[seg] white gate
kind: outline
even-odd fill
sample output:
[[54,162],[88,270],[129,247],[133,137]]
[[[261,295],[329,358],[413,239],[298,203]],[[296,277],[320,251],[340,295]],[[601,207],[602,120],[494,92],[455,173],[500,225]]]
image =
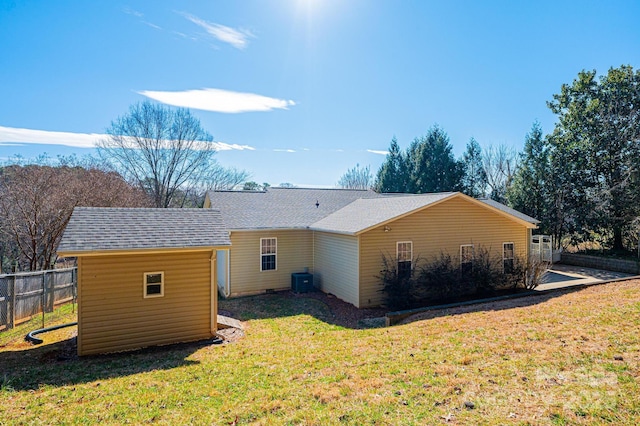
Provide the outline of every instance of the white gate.
[[533,235],[531,240],[530,255],[532,258],[551,263],[553,260],[553,251],[552,236],[546,235]]

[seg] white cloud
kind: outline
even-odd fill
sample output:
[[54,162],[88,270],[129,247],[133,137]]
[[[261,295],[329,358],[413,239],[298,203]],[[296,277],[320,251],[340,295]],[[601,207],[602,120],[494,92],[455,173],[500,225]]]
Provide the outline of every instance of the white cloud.
[[222,142],[213,142],[213,143],[218,151],[239,150],[248,150],[253,151],[256,149],[255,148],[248,145],[229,144]]
[[294,106],[295,102],[291,100],[286,100],[268,97],[251,93],[236,92],[219,89],[209,88],[204,88],[197,90],[190,90],[174,92],[162,91],[140,91],[139,94],[155,100],[165,104],[202,110],[225,113],[238,113],[258,111],[270,111],[274,109],[288,109],[289,106]]
[[153,28],[158,30],[162,30],[163,29],[159,26],[148,21],[142,20],[143,23]]
[[236,29],[220,24],[208,22],[200,18],[190,14],[180,12],[180,14],[188,20],[204,29],[209,35],[222,42],[227,43],[238,49],[244,49],[248,44],[248,39],[254,37],[252,33],[248,31],[240,29]]
[[[0,145],[7,146],[32,143],[37,144],[60,145],[82,148],[94,148],[97,141],[108,137],[108,135],[91,133],[92,134],[81,133],[61,132],[14,128],[0,126]],[[256,149],[248,145],[230,144],[225,142],[215,141],[210,143],[214,145],[215,149],[219,151],[240,150],[254,150]]]
[[14,128],[0,126],[0,143],[5,143],[9,142],[18,143],[31,143],[46,144],[61,145],[84,148],[93,148],[96,141],[107,135],[93,133],[89,134],[83,133],[77,133],[50,131],[34,130],[30,129]]
[[296,151],[292,149],[273,149],[274,152],[280,152],[295,153]]
[[388,151],[376,150],[367,149],[366,151],[370,153],[381,155],[388,155]]
[[124,7],[122,10],[124,13],[135,16],[139,18],[141,18],[145,15],[144,14],[136,10],[132,9],[128,7]]

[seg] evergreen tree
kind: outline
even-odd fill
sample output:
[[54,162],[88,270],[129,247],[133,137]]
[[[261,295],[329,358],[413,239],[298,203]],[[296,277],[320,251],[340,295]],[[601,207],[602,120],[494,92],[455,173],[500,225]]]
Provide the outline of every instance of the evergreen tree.
[[375,191],[381,193],[402,193],[407,192],[407,181],[408,173],[405,155],[401,152],[397,140],[394,136],[390,145],[389,152],[386,157],[385,161],[381,166],[377,174],[376,181],[374,187]]
[[448,136],[439,126],[433,126],[424,137],[415,139],[407,151],[407,161],[409,172],[409,192],[416,193],[424,193],[458,191],[462,189],[463,165],[454,158]]
[[464,174],[462,180],[462,190],[465,194],[475,198],[479,198],[485,196],[487,181],[486,173],[483,166],[482,153],[481,147],[476,140],[472,137],[469,141],[467,145],[466,151],[463,156],[462,161],[464,169]]
[[520,155],[520,161],[513,183],[507,193],[507,199],[510,206],[517,210],[542,221],[541,228],[542,232],[547,233],[549,228],[549,221],[547,215],[549,198],[547,180],[550,175],[550,155],[548,142],[544,138],[540,124],[537,120],[532,126],[531,131],[526,135],[523,151]]

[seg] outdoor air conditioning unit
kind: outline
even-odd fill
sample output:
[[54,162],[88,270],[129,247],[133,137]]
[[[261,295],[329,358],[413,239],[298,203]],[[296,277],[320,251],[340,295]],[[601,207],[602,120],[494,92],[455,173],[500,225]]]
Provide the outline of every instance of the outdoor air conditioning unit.
[[291,287],[293,292],[300,293],[304,293],[308,292],[313,291],[314,287],[313,286],[313,274],[309,273],[293,273],[291,276]]

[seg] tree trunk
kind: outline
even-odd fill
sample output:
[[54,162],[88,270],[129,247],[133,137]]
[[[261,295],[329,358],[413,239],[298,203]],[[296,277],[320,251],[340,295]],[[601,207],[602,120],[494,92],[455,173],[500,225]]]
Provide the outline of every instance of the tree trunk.
[[614,234],[613,251],[616,252],[624,251],[625,249],[624,245],[623,244],[622,232],[622,228],[618,226],[614,226]]

